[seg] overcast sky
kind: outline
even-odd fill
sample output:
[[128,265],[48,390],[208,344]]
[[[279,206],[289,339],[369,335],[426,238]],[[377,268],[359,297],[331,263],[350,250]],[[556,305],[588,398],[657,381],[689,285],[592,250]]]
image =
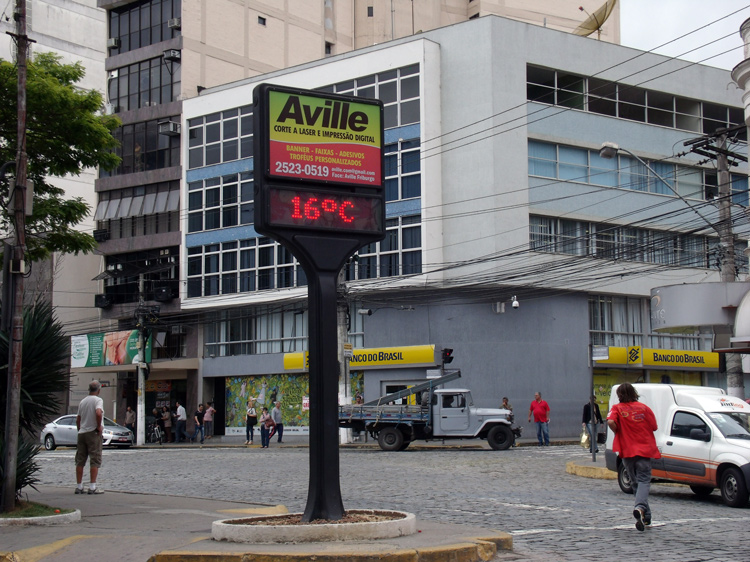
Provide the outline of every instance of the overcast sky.
[[[647,51],[724,17],[729,16],[703,29],[655,51],[661,54],[682,58],[721,68],[731,69],[743,60],[742,40],[739,34],[740,25],[750,17],[750,1],[746,0],[620,0],[621,20],[621,44]],[[725,51],[729,52],[704,61],[708,57]],[[693,53],[683,54],[688,51],[700,47]]]

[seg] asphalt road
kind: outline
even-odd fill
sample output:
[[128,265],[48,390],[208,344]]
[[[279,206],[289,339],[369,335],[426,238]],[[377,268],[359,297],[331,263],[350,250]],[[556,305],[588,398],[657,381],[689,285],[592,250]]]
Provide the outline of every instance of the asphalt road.
[[[687,487],[660,485],[652,486],[653,527],[642,533],[635,529],[632,514],[632,496],[622,494],[615,481],[592,479],[566,474],[565,463],[571,460],[585,461],[591,458],[578,446],[555,446],[546,448],[524,447],[501,452],[476,449],[409,450],[391,453],[373,449],[343,449],[340,455],[341,489],[345,508],[397,509],[415,513],[418,519],[464,524],[509,532],[513,535],[514,553],[527,560],[584,560],[733,561],[750,560],[746,534],[750,518],[750,510],[724,507],[717,490],[708,499],[699,499]],[[225,447],[106,450],[98,484],[108,490],[243,501],[266,504],[284,504],[292,512],[303,511],[307,498],[309,450],[305,447],[275,448],[270,449]],[[40,485],[74,486],[73,448],[40,453]]]

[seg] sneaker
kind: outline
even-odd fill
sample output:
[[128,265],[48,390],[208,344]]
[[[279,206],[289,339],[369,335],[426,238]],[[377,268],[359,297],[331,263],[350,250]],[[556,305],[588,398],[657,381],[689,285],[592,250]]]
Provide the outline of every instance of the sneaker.
[[633,515],[636,520],[635,526],[638,531],[644,531],[645,528],[643,518],[644,520],[644,510],[641,508],[635,508],[633,511]]
[[81,488],[76,488],[75,490],[75,494],[84,494],[84,490]]
[[644,525],[646,526],[650,526],[651,524],[651,517],[649,516],[644,516],[643,521]]
[[89,488],[87,493],[89,494],[87,495],[99,495],[104,494],[104,491],[97,487],[98,488],[93,489]]

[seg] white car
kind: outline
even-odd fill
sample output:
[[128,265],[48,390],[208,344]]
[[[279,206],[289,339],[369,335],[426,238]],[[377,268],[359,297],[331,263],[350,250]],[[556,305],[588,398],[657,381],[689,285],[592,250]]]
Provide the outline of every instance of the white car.
[[[59,446],[76,446],[77,442],[77,438],[76,415],[64,415],[45,425],[41,432],[40,440],[46,450],[53,450]],[[132,432],[127,428],[119,425],[107,417],[103,417],[103,423],[104,427],[103,434],[103,445],[108,446],[128,447],[134,444],[134,437]]]

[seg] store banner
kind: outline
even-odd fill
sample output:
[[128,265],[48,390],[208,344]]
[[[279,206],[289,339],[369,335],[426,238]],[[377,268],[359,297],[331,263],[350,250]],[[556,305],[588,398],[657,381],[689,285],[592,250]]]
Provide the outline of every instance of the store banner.
[[[71,368],[98,367],[116,365],[128,365],[142,361],[137,345],[140,337],[139,330],[128,330],[123,331],[100,333],[95,333],[75,336],[71,336]],[[145,362],[151,362],[152,337],[149,337],[146,342],[145,357]]]
[[607,359],[594,360],[594,364],[599,366],[614,365],[621,365],[633,368],[668,369],[698,369],[706,371],[717,371],[719,367],[719,354],[714,352],[641,348],[637,346],[631,347],[608,347]]
[[[440,360],[436,358],[434,345],[418,345],[416,346],[408,346],[361,349],[353,349],[349,364],[352,369],[410,367],[420,366],[433,367],[440,364]],[[308,352],[298,352],[284,354],[284,370],[309,370]]]

